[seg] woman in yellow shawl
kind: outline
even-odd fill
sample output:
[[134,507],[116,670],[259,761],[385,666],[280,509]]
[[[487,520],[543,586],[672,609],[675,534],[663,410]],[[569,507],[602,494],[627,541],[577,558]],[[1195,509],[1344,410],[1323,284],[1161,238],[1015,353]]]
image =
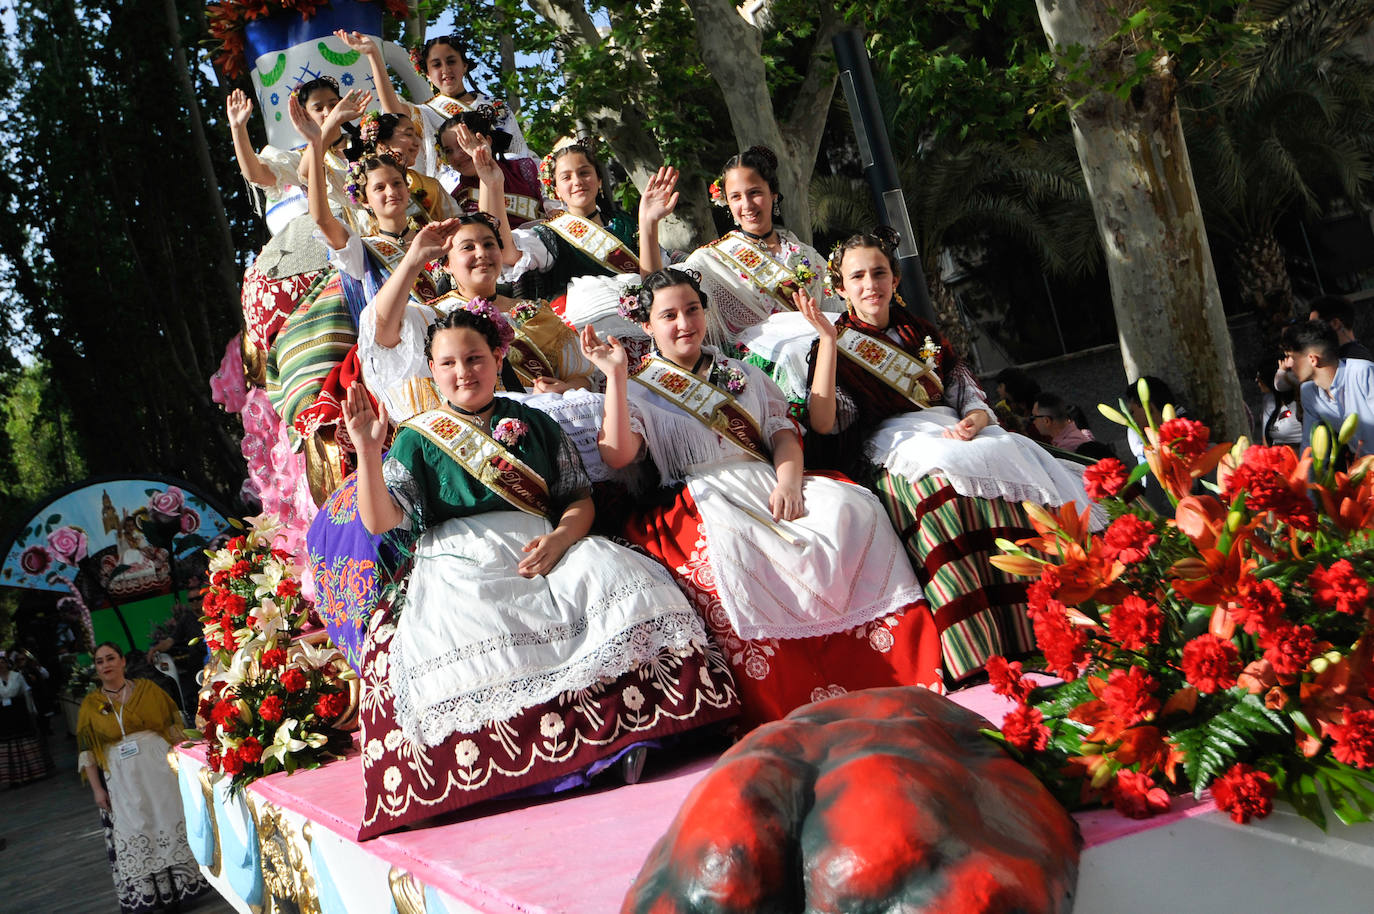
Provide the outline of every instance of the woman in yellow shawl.
[[171,744],[182,738],[182,719],[172,699],[160,688],[148,680],[126,680],[123,652],[112,642],[99,644],[93,658],[100,685],[83,700],[78,721],[79,768],[89,783],[104,826],[107,848],[121,910],[126,914],[171,908],[204,894],[210,887],[189,850],[177,782],[165,757]]

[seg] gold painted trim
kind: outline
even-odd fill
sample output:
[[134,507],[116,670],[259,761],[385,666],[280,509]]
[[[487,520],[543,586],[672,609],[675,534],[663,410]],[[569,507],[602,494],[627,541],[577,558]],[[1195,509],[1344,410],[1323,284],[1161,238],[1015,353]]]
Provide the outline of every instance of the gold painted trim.
[[201,766],[198,772],[198,778],[206,804],[213,838],[213,846],[212,861],[208,868],[212,877],[218,878],[221,873],[221,848],[218,830],[217,815],[215,807],[213,786],[210,780],[210,771],[207,766]]
[[423,886],[409,873],[394,866],[390,870],[388,878],[391,894],[398,914],[427,914]]

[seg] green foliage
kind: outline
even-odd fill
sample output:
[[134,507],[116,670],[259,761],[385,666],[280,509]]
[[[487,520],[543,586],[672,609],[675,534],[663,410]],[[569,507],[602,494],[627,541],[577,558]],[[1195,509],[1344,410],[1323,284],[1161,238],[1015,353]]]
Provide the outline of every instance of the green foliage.
[[61,400],[61,393],[53,384],[47,364],[39,362],[0,376],[0,441],[5,445],[0,460],[6,471],[0,475],[0,531],[8,531],[21,522],[32,503],[44,496],[84,477],[86,472],[79,439],[72,432],[71,408]]
[[1299,759],[1269,771],[1280,797],[1292,803],[1299,813],[1325,830],[1328,822],[1322,801],[1323,795],[1340,822],[1347,825],[1374,820],[1374,771],[1358,769],[1324,755],[1314,759]]
[[1260,696],[1233,690],[1210,697],[1199,703],[1196,715],[1198,722],[1195,726],[1174,728],[1170,738],[1174,745],[1185,753],[1184,768],[1186,775],[1198,794],[1247,751],[1274,737],[1291,739],[1287,718],[1281,713],[1266,707]]

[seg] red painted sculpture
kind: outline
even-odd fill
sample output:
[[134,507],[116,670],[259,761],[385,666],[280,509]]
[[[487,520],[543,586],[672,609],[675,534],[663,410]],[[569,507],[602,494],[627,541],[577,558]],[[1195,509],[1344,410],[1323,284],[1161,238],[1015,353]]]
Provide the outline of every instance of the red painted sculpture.
[[1030,914],[1070,911],[1076,883],[1080,841],[1075,822],[1031,774],[978,732],[987,722],[941,696],[919,688],[870,689],[811,704],[756,730],[726,753],[687,798],[669,830],[654,847],[625,900],[623,914],[719,914],[771,912],[1014,912]]

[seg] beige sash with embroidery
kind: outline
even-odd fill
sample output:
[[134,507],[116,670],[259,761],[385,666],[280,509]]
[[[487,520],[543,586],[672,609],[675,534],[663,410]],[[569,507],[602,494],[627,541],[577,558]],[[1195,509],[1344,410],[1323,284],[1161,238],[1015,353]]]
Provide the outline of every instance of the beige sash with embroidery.
[[748,412],[741,408],[732,394],[657,356],[648,356],[630,377],[670,402],[756,459],[767,463],[772,461],[758,424]]
[[623,242],[607,229],[589,220],[564,211],[551,219],[545,224],[571,245],[612,273],[638,273],[640,269],[638,258],[625,246]]
[[474,424],[460,420],[442,409],[427,411],[401,424],[414,429],[440,448],[463,469],[479,482],[516,508],[532,515],[547,517],[552,506],[547,483],[542,476],[501,444]]
[[938,396],[944,389],[936,369],[935,355],[924,361],[913,357],[900,348],[886,341],[844,326],[837,336],[837,348],[841,354],[920,408],[928,408],[932,396]]
[[753,286],[766,292],[779,302],[785,310],[796,310],[792,298],[793,294],[802,288],[793,272],[743,238],[732,233],[704,246],[703,250],[718,261],[734,274],[743,274]]

